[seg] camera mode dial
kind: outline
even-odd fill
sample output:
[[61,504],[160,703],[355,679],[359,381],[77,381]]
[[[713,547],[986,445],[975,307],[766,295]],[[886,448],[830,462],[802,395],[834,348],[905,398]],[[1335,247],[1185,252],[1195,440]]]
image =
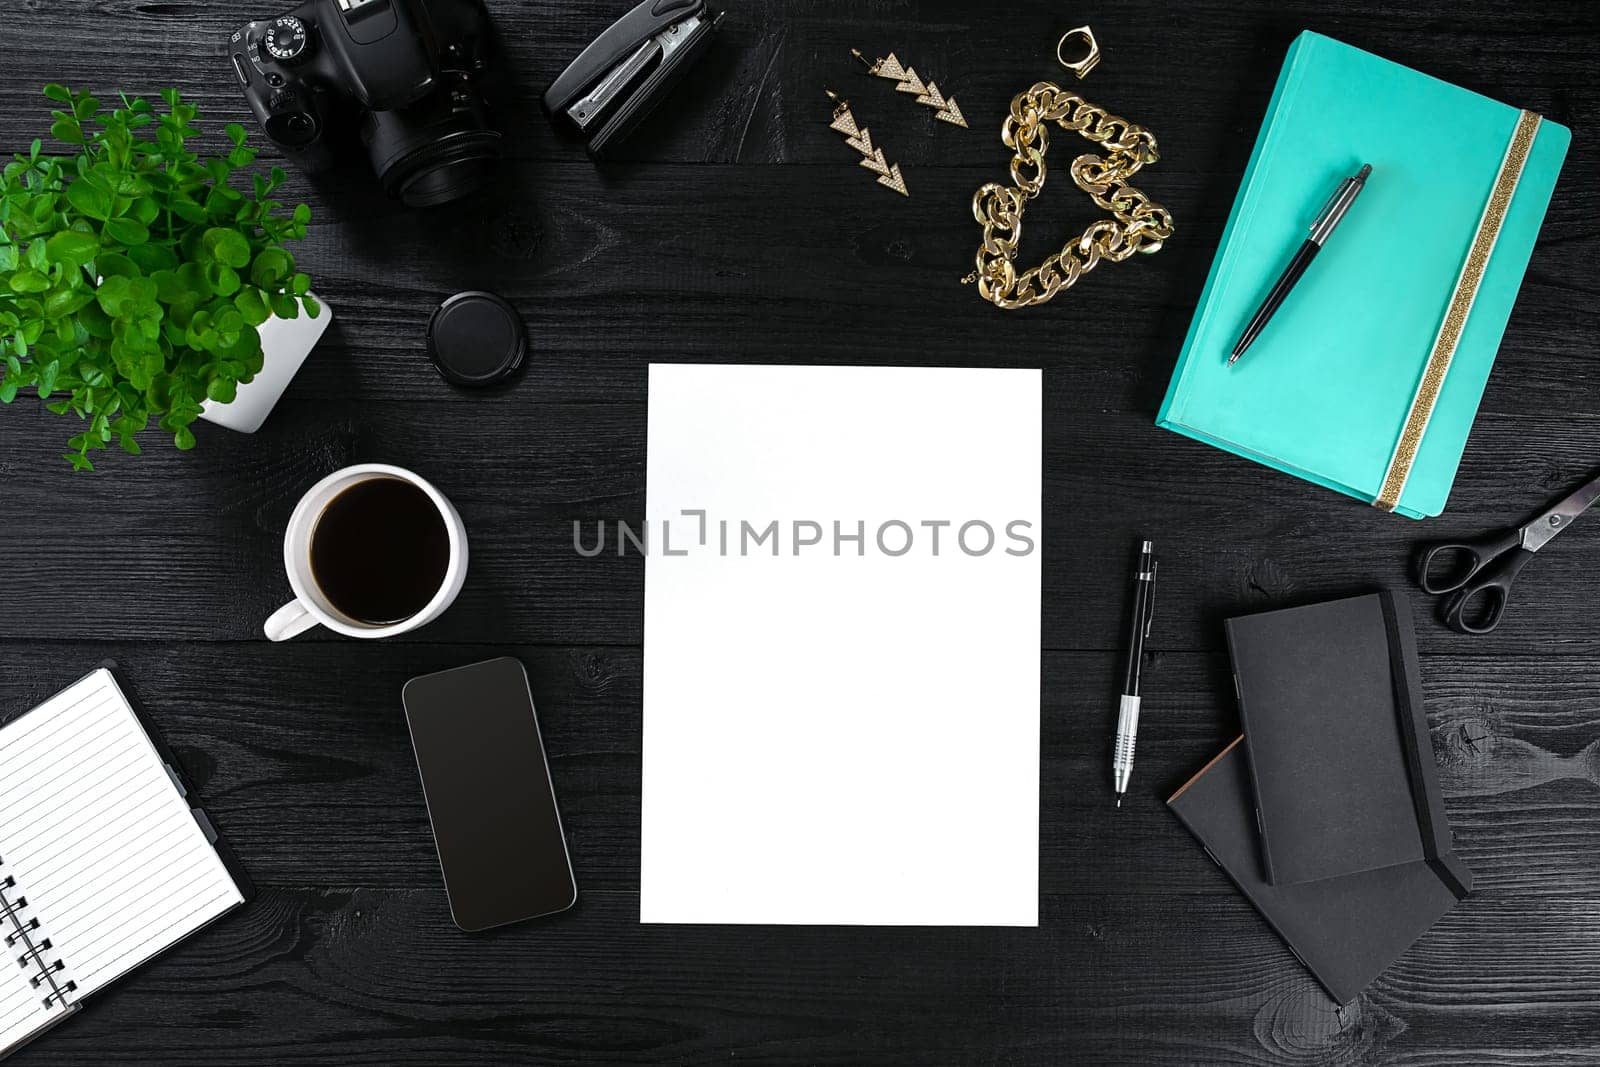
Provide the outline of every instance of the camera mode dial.
[[267,27],[261,41],[263,58],[286,63],[298,62],[309,54],[310,44],[308,32],[303,22],[295,16],[286,15],[274,19]]

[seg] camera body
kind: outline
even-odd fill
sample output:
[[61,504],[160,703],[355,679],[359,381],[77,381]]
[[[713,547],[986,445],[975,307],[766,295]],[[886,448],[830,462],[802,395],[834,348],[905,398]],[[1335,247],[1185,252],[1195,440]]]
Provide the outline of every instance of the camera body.
[[249,23],[230,37],[231,61],[252,110],[269,139],[303,170],[316,173],[334,165],[338,140],[354,130],[366,148],[371,164],[387,193],[414,207],[441,204],[471,193],[484,183],[500,155],[500,134],[493,128],[478,84],[489,63],[493,27],[481,0],[307,0],[284,14]]

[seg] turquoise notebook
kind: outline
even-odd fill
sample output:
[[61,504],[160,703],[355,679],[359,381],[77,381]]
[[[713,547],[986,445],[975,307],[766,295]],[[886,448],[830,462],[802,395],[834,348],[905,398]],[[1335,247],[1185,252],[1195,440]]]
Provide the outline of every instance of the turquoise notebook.
[[[1442,511],[1571,136],[1565,127],[1306,31],[1290,48],[1156,424],[1415,519]],[[1374,168],[1364,190],[1255,344],[1231,368],[1226,360],[1241,331],[1299,245],[1331,192],[1366,162]]]

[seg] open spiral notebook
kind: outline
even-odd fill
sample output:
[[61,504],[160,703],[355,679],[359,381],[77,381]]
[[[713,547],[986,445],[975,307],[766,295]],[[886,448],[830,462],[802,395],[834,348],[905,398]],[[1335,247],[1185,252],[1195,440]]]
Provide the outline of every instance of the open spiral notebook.
[[168,753],[145,723],[109,667],[101,667],[37,707],[0,726],[0,942],[7,965],[0,967],[0,1058],[76,1012],[86,998],[245,901],[250,885],[219,841],[205,814],[192,803]]

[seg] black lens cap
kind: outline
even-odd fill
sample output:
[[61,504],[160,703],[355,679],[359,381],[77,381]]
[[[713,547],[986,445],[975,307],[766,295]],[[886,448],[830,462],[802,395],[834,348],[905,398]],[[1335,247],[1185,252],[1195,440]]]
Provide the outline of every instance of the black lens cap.
[[430,358],[442,376],[455,384],[476,387],[498,384],[510,378],[523,363],[528,347],[527,335],[522,319],[511,305],[501,297],[485,291],[466,291],[449,297],[432,313],[427,328],[427,347]]

